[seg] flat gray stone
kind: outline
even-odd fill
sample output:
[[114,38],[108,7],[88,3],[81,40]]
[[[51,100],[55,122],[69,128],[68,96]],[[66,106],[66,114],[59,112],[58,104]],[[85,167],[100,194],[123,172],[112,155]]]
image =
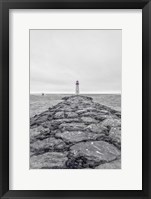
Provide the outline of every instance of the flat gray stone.
[[94,123],[98,123],[98,121],[91,117],[81,117],[81,119],[84,123],[89,124]]
[[100,134],[104,134],[108,133],[107,128],[100,123],[96,123],[98,124],[92,124],[88,125],[86,129],[91,131],[91,132]]
[[95,108],[90,106],[91,107],[88,107],[86,108],[87,112],[96,112],[100,111]]
[[115,115],[119,117],[120,119],[121,117],[121,112],[116,112]]
[[65,117],[69,118],[73,118],[78,117],[78,114],[74,112],[65,112]]
[[56,136],[54,137],[61,138],[66,142],[74,143],[82,141],[96,140],[96,139],[101,136],[98,134],[88,132],[78,131],[74,131],[68,132],[70,131],[66,131],[62,133],[58,133],[54,135]]
[[53,129],[52,126],[51,121],[47,121],[45,122],[40,126],[43,126],[45,128],[49,128],[50,130]]
[[121,146],[121,127],[113,127],[110,129],[109,136],[110,138],[112,143],[118,147],[119,149]]
[[53,118],[56,119],[60,119],[64,118],[64,112],[62,111],[60,112],[56,112]]
[[81,110],[77,110],[76,113],[79,114],[87,113],[87,110],[85,109],[79,109]]
[[30,129],[30,141],[31,143],[37,140],[37,136],[38,138],[41,134],[45,134],[49,133],[49,128],[44,128],[43,126],[40,126]]
[[61,124],[68,123],[79,122],[79,119],[77,118],[64,118],[62,119],[54,119],[50,121],[52,127],[55,126],[57,127]]
[[38,126],[44,122],[47,121],[47,120],[49,116],[47,115],[41,115],[43,116],[39,115],[41,116],[32,117],[30,120],[30,125],[31,127],[34,126],[32,127],[36,126],[34,127]]
[[72,122],[74,123],[65,123],[60,125],[59,128],[63,131],[77,131],[84,130],[86,127],[87,126],[83,123],[76,123]]
[[84,142],[78,143],[74,145],[70,148],[70,158],[68,162],[67,163],[68,167],[74,168],[87,167],[94,167],[102,163],[109,162],[114,160],[120,157],[120,151],[114,146],[106,142],[102,141],[93,141],[89,142]]
[[100,110],[100,113],[105,114],[109,114],[109,111],[107,110]]
[[51,137],[52,138],[42,139],[44,140],[39,140],[35,142],[33,142],[30,146],[30,150],[32,153],[33,154],[42,154],[42,153],[54,150],[58,150],[56,149],[61,150],[61,149],[63,150],[66,146],[66,145],[62,140],[53,138]]
[[98,114],[98,112],[86,112],[82,114],[81,115],[81,116],[88,117],[90,117],[95,118]]
[[69,159],[65,156],[68,154],[57,152],[48,152],[46,153],[41,155],[33,156],[30,158],[30,169],[61,169],[66,168],[66,161]]
[[96,119],[100,121],[102,121],[108,118],[110,116],[102,114],[98,114],[95,116],[95,120]]
[[120,159],[110,162],[102,164],[94,168],[97,169],[121,169],[121,160]]
[[89,114],[93,113],[95,115],[100,111],[95,108],[89,106],[84,108],[84,107],[81,106],[81,109],[76,111],[76,113],[81,114],[81,115],[88,114],[89,112]]
[[107,119],[103,121],[102,124],[104,126],[116,127],[121,126],[121,120],[119,119]]

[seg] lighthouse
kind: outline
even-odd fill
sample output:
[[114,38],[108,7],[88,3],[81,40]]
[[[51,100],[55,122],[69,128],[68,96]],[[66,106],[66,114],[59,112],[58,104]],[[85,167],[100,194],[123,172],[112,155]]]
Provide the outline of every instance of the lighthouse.
[[80,94],[79,93],[79,81],[77,79],[76,84],[76,95]]

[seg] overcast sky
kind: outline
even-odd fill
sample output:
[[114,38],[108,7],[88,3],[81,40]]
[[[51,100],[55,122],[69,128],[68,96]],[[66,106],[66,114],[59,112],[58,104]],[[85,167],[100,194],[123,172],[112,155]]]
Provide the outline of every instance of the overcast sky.
[[79,80],[80,86],[80,93],[121,93],[121,79],[122,57],[122,30],[30,30],[30,92],[33,93],[75,93],[75,84],[76,80]]

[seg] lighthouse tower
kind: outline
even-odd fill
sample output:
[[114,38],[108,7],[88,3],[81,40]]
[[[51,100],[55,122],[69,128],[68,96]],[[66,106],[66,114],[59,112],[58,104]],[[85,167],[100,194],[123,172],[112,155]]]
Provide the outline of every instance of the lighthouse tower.
[[79,81],[77,79],[76,84],[76,95],[80,94],[79,93]]

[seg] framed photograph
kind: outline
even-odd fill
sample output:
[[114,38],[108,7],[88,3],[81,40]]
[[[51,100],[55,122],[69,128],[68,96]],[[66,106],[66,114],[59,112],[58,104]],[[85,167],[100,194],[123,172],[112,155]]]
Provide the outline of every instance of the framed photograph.
[[80,1],[70,0],[66,1],[40,0],[13,0],[5,1],[1,0],[0,9],[1,16],[0,21],[1,29],[0,33],[1,45],[1,106],[0,129],[1,139],[0,160],[1,198],[59,198],[63,197],[74,198],[131,198],[136,197],[151,198],[150,189],[150,127],[149,123],[150,105],[150,86],[149,82],[150,76],[150,43],[151,39],[150,24],[150,14],[151,4],[149,0],[144,1],[140,0],[104,1]]

